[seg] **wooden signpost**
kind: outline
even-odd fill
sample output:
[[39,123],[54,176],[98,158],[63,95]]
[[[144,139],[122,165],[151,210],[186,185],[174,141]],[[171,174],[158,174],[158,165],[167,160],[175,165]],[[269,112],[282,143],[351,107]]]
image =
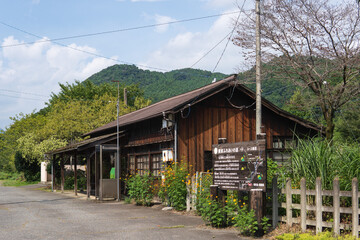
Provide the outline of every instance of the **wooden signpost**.
[[213,155],[214,177],[214,185],[216,185],[222,190],[228,190],[249,191],[252,189],[260,189],[265,192],[266,190],[266,167],[265,140],[257,140],[255,141],[245,142],[213,145],[212,151]]
[[[250,193],[250,208],[255,211],[256,220],[260,223],[261,219],[264,215],[264,211],[265,203],[264,198],[266,190],[267,169],[266,152],[266,139],[258,139],[260,140],[246,142],[217,144],[212,146],[213,162],[214,172],[213,185],[211,187],[211,192],[214,199],[216,194],[219,201],[225,204],[226,190],[246,191]],[[261,225],[259,223],[259,229],[261,229]]]

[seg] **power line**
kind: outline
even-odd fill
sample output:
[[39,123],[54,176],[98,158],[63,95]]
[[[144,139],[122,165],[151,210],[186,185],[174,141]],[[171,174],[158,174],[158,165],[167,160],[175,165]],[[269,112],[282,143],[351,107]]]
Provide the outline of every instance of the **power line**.
[[246,2],[246,0],[244,0],[243,4],[240,11],[239,12],[238,16],[235,23],[227,42],[215,66],[212,71],[212,72],[216,72],[215,71],[223,56],[231,39],[236,28],[237,27],[240,16],[243,11],[243,8]]
[[193,64],[189,67],[192,68],[204,58],[213,50],[225,40],[231,33],[231,32],[229,33],[214,46],[208,51],[199,59]]
[[0,89],[0,91],[10,92],[14,93],[18,93],[23,94],[36,96],[49,98],[48,97],[50,96],[48,95],[43,95],[34,93],[24,92],[12,90],[6,89]]
[[[163,23],[153,24],[126,28],[107,31],[92,33],[77,35],[73,36],[63,37],[51,39],[46,39],[38,41],[32,42],[14,44],[6,45],[1,46],[1,48],[12,47],[30,44],[46,42],[51,42],[65,40],[79,38],[94,36],[121,32],[150,28],[166,25],[180,23],[194,21],[212,18],[227,15],[236,14],[234,13],[239,13],[239,11],[234,11],[236,12],[232,12],[217,14],[194,18],[171,21]],[[0,21],[0,23],[8,27],[16,29],[28,34],[34,36],[34,35],[28,32],[24,31],[4,22]]]
[[[132,63],[124,61],[119,60],[114,58],[107,57],[96,53],[91,52],[77,48],[66,45],[58,42],[52,41],[50,41],[56,44],[73,50],[88,54],[94,56],[110,60],[115,61],[113,62],[118,62],[123,64],[134,65],[146,68],[151,69],[162,71],[169,71],[165,69],[148,66],[137,64]],[[41,36],[29,32],[24,30],[17,27],[6,24],[6,26],[7,26],[16,30],[27,34],[41,39],[43,37],[39,37]],[[4,24],[3,22],[2,24]]]
[[14,96],[0,93],[0,96],[2,96],[14,98],[20,99],[31,100],[40,101],[44,101],[44,99],[29,98],[25,97],[18,96]]

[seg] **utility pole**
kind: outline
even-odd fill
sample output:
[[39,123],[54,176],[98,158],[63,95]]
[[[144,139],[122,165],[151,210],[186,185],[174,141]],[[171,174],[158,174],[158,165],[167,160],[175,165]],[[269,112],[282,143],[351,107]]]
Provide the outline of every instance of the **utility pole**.
[[[256,138],[257,140],[265,138],[264,137],[261,132],[262,119],[262,115],[261,106],[262,108],[261,99],[261,53],[260,30],[260,0],[255,0],[256,6],[255,4],[256,22],[256,80]],[[258,226],[260,231],[262,231],[261,220],[264,216],[265,204],[265,195],[262,189],[250,189],[250,208],[254,210],[256,220],[259,224]]]
[[255,8],[256,14],[256,133],[257,139],[261,132],[262,117],[261,104],[261,54],[260,33],[260,0],[256,0],[256,4]]
[[117,201],[120,201],[121,194],[120,193],[121,188],[120,185],[120,172],[121,166],[120,167],[119,148],[119,106],[120,102],[119,90],[119,81],[114,80],[111,82],[117,82],[118,97],[117,100],[117,146],[116,163],[116,171],[115,175],[117,184]]

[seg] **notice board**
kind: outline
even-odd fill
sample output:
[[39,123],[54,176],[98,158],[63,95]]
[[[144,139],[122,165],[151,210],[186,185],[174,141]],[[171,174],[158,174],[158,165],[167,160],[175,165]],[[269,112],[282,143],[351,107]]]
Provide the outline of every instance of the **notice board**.
[[234,143],[218,144],[212,145],[214,176],[213,181],[214,185],[218,185],[221,190],[235,190],[248,191],[252,189],[260,189],[266,192],[266,142],[262,138],[262,140]]

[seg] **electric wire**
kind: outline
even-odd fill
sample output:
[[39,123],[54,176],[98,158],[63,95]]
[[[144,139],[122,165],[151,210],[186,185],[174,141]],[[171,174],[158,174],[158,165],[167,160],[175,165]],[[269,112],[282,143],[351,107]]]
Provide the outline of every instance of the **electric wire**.
[[18,93],[23,94],[37,96],[41,97],[45,97],[47,98],[51,96],[47,95],[43,95],[34,93],[24,92],[12,90],[6,89],[0,89],[0,91],[10,92],[14,93]]
[[238,22],[242,12],[243,12],[243,9],[246,2],[246,0],[244,0],[243,3],[243,4],[240,11],[239,12],[239,13],[233,28],[227,42],[215,66],[212,71],[212,72],[216,72],[215,71],[221,60],[224,54],[231,39],[235,30],[238,25]]
[[[179,20],[171,21],[163,23],[153,24],[126,28],[107,31],[77,35],[65,37],[61,37],[52,39],[44,39],[39,41],[22,43],[6,45],[1,46],[1,48],[12,47],[24,45],[37,43],[48,42],[58,41],[71,39],[87,37],[101,35],[114,33],[121,32],[136,30],[155,27],[172,24],[181,23],[200,20],[218,17],[220,16],[229,15],[237,13],[239,13],[239,11],[236,11],[232,12],[224,13],[192,18]],[[17,28],[4,22],[0,21],[0,24],[16,29]],[[23,31],[22,32],[35,36],[33,34]]]

